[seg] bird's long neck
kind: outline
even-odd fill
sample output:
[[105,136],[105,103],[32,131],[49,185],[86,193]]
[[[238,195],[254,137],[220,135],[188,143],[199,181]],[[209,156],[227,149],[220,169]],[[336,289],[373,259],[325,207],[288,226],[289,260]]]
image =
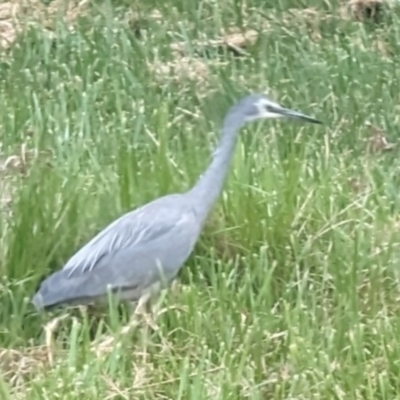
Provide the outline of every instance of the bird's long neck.
[[223,186],[234,150],[238,133],[244,122],[242,116],[231,113],[224,120],[221,137],[218,146],[214,152],[212,161],[195,185],[187,194],[192,197],[196,212],[202,224],[207,217],[209,212],[220,195],[222,191]]

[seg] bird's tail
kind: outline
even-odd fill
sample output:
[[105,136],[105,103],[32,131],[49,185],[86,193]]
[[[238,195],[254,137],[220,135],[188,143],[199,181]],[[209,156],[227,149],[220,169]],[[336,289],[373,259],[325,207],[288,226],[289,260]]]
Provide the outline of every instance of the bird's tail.
[[51,275],[42,282],[40,287],[36,294],[32,298],[31,302],[37,311],[42,311],[53,307],[58,305],[62,303],[68,303],[71,297],[73,283],[66,275],[66,271],[60,270]]
[[36,309],[37,311],[41,311],[45,308],[44,304],[44,300],[42,295],[39,290],[33,297],[31,301],[31,302]]

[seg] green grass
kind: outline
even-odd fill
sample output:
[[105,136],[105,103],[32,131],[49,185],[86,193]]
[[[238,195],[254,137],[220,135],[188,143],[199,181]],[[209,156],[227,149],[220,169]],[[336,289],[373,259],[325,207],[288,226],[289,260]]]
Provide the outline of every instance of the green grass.
[[[94,3],[72,31],[58,23],[53,38],[37,25],[27,29],[9,51],[0,54],[0,140],[6,155],[16,154],[24,142],[29,150],[51,151],[51,166],[35,159],[26,176],[14,176],[15,191],[10,212],[0,216],[0,371],[1,399],[255,399],[399,399],[400,320],[398,316],[400,239],[399,160],[397,150],[380,154],[367,153],[365,142],[370,133],[366,120],[382,128],[393,143],[399,135],[400,51],[400,20],[395,13],[380,26],[340,19],[328,6],[313,2],[325,18],[318,23],[319,41],[312,37],[313,25],[307,20],[294,20],[287,10],[299,3],[293,0],[281,1],[192,2],[176,0],[172,2],[146,1],[131,8],[140,18],[143,29],[140,39],[125,15],[130,2]],[[38,316],[28,302],[42,279],[65,263],[79,247],[120,214],[161,195],[186,190],[206,166],[226,108],[245,93],[268,89],[279,102],[324,120],[323,127],[284,122],[262,122],[247,127],[240,137],[226,187],[194,252],[179,276],[180,290],[164,297],[165,311],[156,319],[157,329],[141,327],[122,337],[118,334],[126,318],[118,319],[112,312],[98,325],[96,335],[117,335],[119,341],[98,356],[91,321],[80,315],[63,320],[56,335],[53,365],[46,364],[44,325],[54,316]],[[233,26],[262,32],[245,57],[236,57],[211,45],[206,52],[198,48],[195,40],[216,39]],[[183,77],[178,70],[180,59],[170,45],[185,42],[185,56],[206,64],[208,76]],[[161,74],[156,68],[169,62],[177,63],[177,69]],[[354,178],[363,182],[364,189],[355,193],[348,182]],[[148,17],[154,7],[163,14],[159,20]],[[375,43],[382,42],[388,53],[378,52]]]

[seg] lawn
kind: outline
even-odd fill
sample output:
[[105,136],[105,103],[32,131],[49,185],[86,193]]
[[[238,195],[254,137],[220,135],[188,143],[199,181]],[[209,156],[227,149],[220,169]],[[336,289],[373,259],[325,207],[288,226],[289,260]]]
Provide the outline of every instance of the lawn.
[[[314,0],[304,8],[296,0],[132,1],[70,3],[67,12],[56,14],[61,1],[37,5],[38,13],[17,12],[18,31],[0,52],[0,399],[181,399],[186,400],[297,399],[400,399],[400,319],[398,315],[400,267],[400,164],[397,145],[400,119],[400,12],[383,7],[370,19],[360,12]],[[96,317],[74,310],[59,309],[47,314],[37,314],[29,301],[43,279],[61,266],[94,235],[121,214],[162,195],[187,190],[207,166],[225,113],[236,100],[251,92],[264,92],[280,103],[322,120],[322,126],[285,121],[258,122],[246,127],[240,136],[224,191],[210,217],[196,249],[180,273],[177,287],[166,293],[153,322],[122,331],[129,318],[124,309],[120,316],[113,308]]]

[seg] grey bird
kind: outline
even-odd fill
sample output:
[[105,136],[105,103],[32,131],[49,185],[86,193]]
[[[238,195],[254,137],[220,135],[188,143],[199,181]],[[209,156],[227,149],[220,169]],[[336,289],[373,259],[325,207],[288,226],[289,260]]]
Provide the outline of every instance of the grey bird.
[[262,119],[284,117],[301,120],[316,124],[322,124],[318,120],[283,107],[261,94],[252,94],[243,98],[229,110],[223,122],[221,138],[208,167],[191,189],[183,193],[166,195],[123,215],[98,234],[84,246],[66,263],[64,267],[51,275],[42,282],[38,291],[31,300],[37,311],[63,305],[88,305],[108,298],[109,293],[113,294],[118,301],[127,301],[142,309],[152,297],[173,281],[193,250],[209,213],[221,193],[235,145],[238,133],[246,122]]

